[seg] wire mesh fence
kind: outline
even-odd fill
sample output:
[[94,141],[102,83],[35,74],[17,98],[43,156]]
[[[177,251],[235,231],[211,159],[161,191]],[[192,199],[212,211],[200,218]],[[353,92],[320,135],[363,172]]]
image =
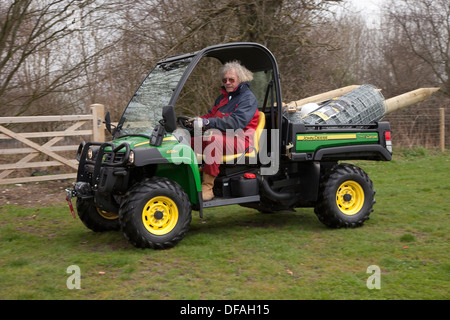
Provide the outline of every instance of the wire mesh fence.
[[392,139],[394,146],[405,148],[410,148],[419,146],[426,148],[440,148],[445,147],[445,149],[450,148],[450,106],[444,107],[434,107],[426,106],[419,109],[412,107],[392,113],[383,118],[383,121],[389,121],[391,126],[392,134]]

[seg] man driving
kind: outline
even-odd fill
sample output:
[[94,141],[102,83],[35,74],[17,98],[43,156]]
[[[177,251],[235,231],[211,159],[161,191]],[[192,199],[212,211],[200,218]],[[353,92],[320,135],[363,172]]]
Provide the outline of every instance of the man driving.
[[[259,120],[258,101],[250,89],[249,83],[253,78],[253,73],[246,68],[237,61],[233,61],[224,64],[220,71],[222,81],[221,94],[216,100],[214,106],[204,115],[197,118],[191,119],[194,127],[201,127],[203,131],[210,129],[215,129],[209,137],[206,134],[202,139],[202,154],[206,149],[211,151],[210,154],[204,154],[205,158],[205,163],[203,169],[202,194],[203,201],[208,201],[214,198],[213,188],[215,179],[219,173],[219,168],[224,154],[235,154],[248,149],[252,144],[253,133],[256,129]],[[243,135],[236,134],[232,136],[226,134],[230,129],[243,131]],[[191,145],[194,145],[194,138],[192,138]]]

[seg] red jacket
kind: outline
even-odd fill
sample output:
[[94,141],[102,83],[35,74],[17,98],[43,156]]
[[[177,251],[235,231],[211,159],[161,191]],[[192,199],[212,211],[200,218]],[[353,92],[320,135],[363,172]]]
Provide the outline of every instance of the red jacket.
[[258,103],[257,99],[251,91],[248,82],[243,82],[232,92],[228,93],[223,87],[221,88],[222,94],[216,99],[214,107],[209,110],[208,113],[201,117],[209,120],[209,128],[214,128],[224,132],[228,129],[243,129],[245,133],[249,130],[255,130],[257,126],[259,118]]

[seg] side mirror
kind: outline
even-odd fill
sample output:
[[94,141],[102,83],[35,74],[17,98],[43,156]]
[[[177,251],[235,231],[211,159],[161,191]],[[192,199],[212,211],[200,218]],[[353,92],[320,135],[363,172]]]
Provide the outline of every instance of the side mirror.
[[161,146],[165,132],[171,133],[177,129],[177,124],[175,112],[173,106],[169,105],[164,107],[163,106],[162,114],[162,118],[159,122],[155,127],[150,138],[150,145],[155,146]]
[[170,105],[168,106],[163,107],[162,115],[164,123],[164,128],[167,132],[171,133],[177,129],[177,124],[175,112],[173,106]]
[[105,116],[105,121],[104,121],[106,128],[109,133],[112,133],[111,124],[111,120],[110,113],[108,110]]

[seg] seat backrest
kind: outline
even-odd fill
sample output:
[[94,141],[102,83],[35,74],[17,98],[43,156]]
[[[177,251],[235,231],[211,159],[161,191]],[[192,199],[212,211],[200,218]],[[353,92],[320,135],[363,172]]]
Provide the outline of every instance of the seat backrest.
[[265,125],[266,121],[264,112],[259,111],[259,117],[257,126],[255,131],[254,136],[253,143],[254,141],[254,146],[256,149],[256,153],[259,153],[259,148],[260,138],[264,128],[265,128]]
[[244,156],[247,158],[254,158],[258,156],[259,150],[260,137],[265,127],[265,115],[263,112],[259,111],[259,117],[256,129],[255,130],[253,138],[253,147],[250,147],[245,154],[240,153],[242,154],[223,155],[223,163],[228,163],[238,158],[239,157]]

